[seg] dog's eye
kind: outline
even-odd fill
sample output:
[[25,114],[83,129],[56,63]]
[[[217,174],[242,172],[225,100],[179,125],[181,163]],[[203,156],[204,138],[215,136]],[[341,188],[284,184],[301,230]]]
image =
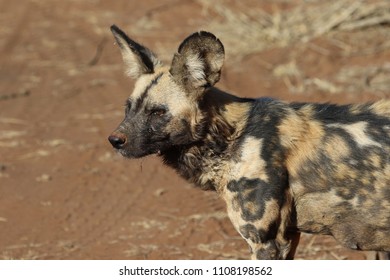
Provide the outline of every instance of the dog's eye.
[[166,112],[166,109],[164,108],[156,108],[152,110],[151,115],[155,116],[159,116],[159,117],[163,116]]

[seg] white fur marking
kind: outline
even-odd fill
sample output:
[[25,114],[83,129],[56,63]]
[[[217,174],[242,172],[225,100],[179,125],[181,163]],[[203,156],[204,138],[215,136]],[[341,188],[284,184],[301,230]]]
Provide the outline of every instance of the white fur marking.
[[123,58],[126,67],[125,72],[126,75],[132,78],[138,78],[142,72],[143,70],[142,66],[141,66],[139,61],[136,57],[132,52],[128,50],[124,50],[122,53]]
[[261,159],[261,152],[263,143],[263,139],[258,139],[254,137],[248,136],[242,145],[241,159],[237,167],[239,170],[233,174],[239,174],[243,175],[248,178],[260,178],[261,180],[268,181],[268,177],[264,170],[266,163],[262,157]]
[[187,66],[190,73],[191,77],[200,82],[205,80],[204,64],[203,62],[197,54],[190,54],[192,55],[188,55],[186,63],[186,67]]

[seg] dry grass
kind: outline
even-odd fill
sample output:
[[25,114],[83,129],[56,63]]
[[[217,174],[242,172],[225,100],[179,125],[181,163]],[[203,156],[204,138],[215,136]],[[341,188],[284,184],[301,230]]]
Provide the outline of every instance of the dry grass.
[[256,52],[275,47],[285,47],[300,42],[306,42],[312,39],[331,32],[342,31],[351,31],[386,24],[390,24],[390,1],[367,1],[345,0],[319,1],[311,1],[312,4],[298,5],[294,8],[286,11],[280,10],[271,14],[263,11],[260,4],[257,8],[242,6],[240,10],[232,10],[226,4],[226,0],[209,1],[207,0],[196,0],[208,11],[217,13],[224,20],[212,20],[207,27],[214,32],[218,34],[221,39],[230,46],[235,56],[244,56]]
[[[343,57],[364,56],[390,50],[390,1],[384,0],[338,0],[322,1],[318,0],[304,1],[285,0],[281,1],[260,1],[253,5],[244,2],[225,0],[194,0],[202,9],[203,16],[210,19],[198,28],[216,33],[227,48],[228,63],[239,63],[244,58],[263,51],[275,48],[284,48],[291,53],[298,48],[315,50],[320,55],[329,56],[333,53],[325,47],[314,42],[319,37],[338,49]],[[304,69],[300,69],[294,60],[281,65],[267,65],[274,74],[288,89],[290,93],[323,92],[330,94],[337,94],[347,92],[361,92],[368,91],[378,93],[378,97],[385,97],[390,88],[389,65],[373,64],[366,67],[357,67],[349,65],[337,72],[331,77],[307,77]],[[145,34],[163,29],[163,24],[155,24],[156,18],[149,15],[153,13],[169,13],[171,7],[163,5],[161,9],[155,9],[140,19],[138,24],[132,30],[137,34]],[[176,45],[157,45],[158,52],[163,60],[169,60]]]
[[359,93],[367,91],[373,92],[380,98],[387,98],[390,88],[390,63],[384,63],[379,65],[355,66],[348,65],[331,75],[327,80],[316,77],[314,78],[307,78],[304,72],[294,64],[289,63],[280,65],[275,68],[273,73],[276,77],[281,78],[283,82],[289,90],[290,93],[302,93],[316,91],[321,91],[330,94],[338,94],[347,92],[354,93]]

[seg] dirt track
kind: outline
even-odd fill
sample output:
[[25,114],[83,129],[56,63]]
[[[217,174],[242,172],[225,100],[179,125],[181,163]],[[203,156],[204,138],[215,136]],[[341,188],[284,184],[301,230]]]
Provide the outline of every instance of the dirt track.
[[[213,32],[225,43],[227,60],[219,87],[242,96],[267,96],[291,100],[347,103],[374,100],[390,96],[390,30],[388,21],[358,26],[359,19],[354,19],[359,7],[340,20],[352,19],[352,29],[347,30],[342,21],[321,33],[314,33],[306,39],[298,36],[287,43],[278,43],[277,39],[270,40],[269,46],[250,51],[252,47],[242,48],[220,27],[229,24],[228,11],[248,15],[241,22],[249,24],[256,12],[262,17],[288,13],[318,5],[322,1],[311,1],[311,6],[301,7],[303,1],[263,1],[261,6],[255,1],[247,1],[239,5],[232,1],[218,1],[228,10],[214,9],[204,1],[130,1],[126,0],[108,1],[88,0],[58,1],[40,0],[10,1],[0,0],[0,259],[245,259],[249,257],[247,245],[234,230],[226,216],[223,204],[214,193],[197,190],[182,180],[171,170],[165,167],[154,157],[134,161],[126,160],[115,154],[107,141],[107,137],[123,117],[123,105],[132,88],[132,82],[124,76],[120,54],[109,31],[109,26],[115,23],[136,39],[152,49],[165,60],[169,60],[179,43],[192,32],[203,29]],[[304,235],[296,258],[315,259],[363,259],[365,254],[344,249],[328,237]],[[379,1],[364,1],[368,3],[383,3]]]

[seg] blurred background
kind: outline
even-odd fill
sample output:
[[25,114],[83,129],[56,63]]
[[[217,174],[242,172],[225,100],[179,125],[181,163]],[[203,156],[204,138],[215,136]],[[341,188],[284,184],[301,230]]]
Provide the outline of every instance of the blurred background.
[[[249,259],[249,251],[245,241],[236,233],[226,215],[224,206],[215,193],[200,191],[185,182],[153,156],[140,160],[126,160],[115,154],[106,138],[123,118],[125,100],[132,90],[133,81],[125,77],[121,56],[109,30],[110,25],[115,23],[131,37],[152,49],[160,58],[168,63],[182,40],[195,31],[206,30],[214,33],[225,45],[226,61],[218,87],[243,97],[267,96],[290,101],[306,101],[348,103],[378,100],[390,96],[390,1],[337,0],[333,1],[307,0],[250,0],[244,1],[208,0],[115,0],[40,0],[0,1],[0,259]],[[344,249],[329,237],[303,235],[297,254],[297,259],[363,259],[367,256],[360,252]]]

